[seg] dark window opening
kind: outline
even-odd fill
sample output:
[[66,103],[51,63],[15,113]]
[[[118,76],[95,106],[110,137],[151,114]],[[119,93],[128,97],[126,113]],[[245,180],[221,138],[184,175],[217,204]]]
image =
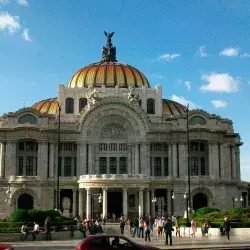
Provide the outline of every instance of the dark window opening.
[[155,114],[155,100],[153,99],[147,99],[147,114]]
[[67,98],[65,102],[66,106],[65,104],[65,113],[68,114],[73,114],[74,112],[74,99],[72,98]]

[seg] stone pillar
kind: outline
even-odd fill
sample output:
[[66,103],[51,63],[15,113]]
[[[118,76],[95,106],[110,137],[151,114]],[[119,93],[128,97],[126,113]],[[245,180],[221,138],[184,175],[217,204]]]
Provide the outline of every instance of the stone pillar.
[[145,196],[145,215],[147,218],[150,214],[150,196],[149,189],[146,189]]
[[[79,189],[79,210],[78,208],[79,212],[78,212],[80,217],[83,219],[84,219],[83,216],[83,189]],[[74,196],[74,193],[73,194]],[[74,200],[74,197],[73,198]]]
[[175,142],[172,146],[172,155],[173,171],[173,177],[177,177],[177,146]]
[[139,153],[139,144],[135,144],[135,174],[139,174],[139,158],[140,160]]
[[139,218],[143,216],[144,209],[143,206],[143,188],[139,189],[139,205],[138,210],[139,214]]
[[128,217],[128,192],[127,188],[123,188],[123,215],[126,220]]
[[220,177],[223,178],[224,176],[224,147],[223,143],[221,143],[219,144],[220,152],[219,158],[220,162]]
[[49,148],[50,146],[49,150],[50,148],[49,163],[49,178],[53,178],[54,177],[55,169],[55,144],[54,142],[50,142],[50,144]]
[[75,189],[73,189],[73,210],[72,208],[73,212],[72,210],[74,218],[76,215],[77,217],[77,204],[76,200],[77,194],[77,190]]
[[65,162],[65,158],[63,157],[61,157],[61,167],[60,165],[61,169],[61,175],[63,178],[64,174],[64,170]]
[[0,144],[0,178],[4,178],[5,172],[5,143],[3,142],[1,143]]
[[231,151],[232,159],[231,157],[232,161],[232,179],[236,179],[237,175],[236,177],[236,162],[235,151],[235,147],[233,146],[231,147]]
[[91,202],[92,198],[91,197],[91,192],[90,188],[85,189],[87,190],[86,199],[87,203],[86,201],[86,218],[89,219],[91,218],[91,204],[92,206]]
[[87,168],[86,170],[87,164],[87,158],[86,143],[84,142],[78,142],[77,145],[77,176],[84,175],[87,173]]
[[209,154],[208,158],[209,156],[209,171],[208,175],[213,175],[213,170],[212,172],[213,166],[212,158],[213,160],[212,155],[212,144],[208,144]]
[[48,142],[42,141],[41,140],[38,144],[38,159],[37,174],[40,178],[40,180],[45,180],[47,179],[48,167]]
[[89,175],[93,174],[93,158],[92,156],[93,152],[92,154],[93,150],[93,145],[89,144],[88,147],[88,174],[91,174]]
[[155,194],[155,189],[151,189],[151,201],[150,199],[151,205],[151,214],[154,219],[155,217],[155,202],[152,202],[153,198],[154,200]]
[[127,147],[128,153],[128,161],[127,159],[128,172],[126,173],[131,174],[132,174],[132,147],[129,143],[128,145],[128,149]]
[[103,207],[102,218],[108,219],[107,218],[107,189],[105,186],[103,189]]
[[173,166],[172,165],[172,149],[171,144],[168,144],[168,165],[169,171],[169,175],[171,178],[173,173],[172,170]]
[[150,159],[149,144],[145,143],[143,143],[142,145],[141,143],[140,150],[140,174],[144,174],[148,176],[150,175]]
[[6,147],[5,164],[5,177],[10,178],[15,178],[17,172],[16,157],[16,141],[9,141],[6,143]]

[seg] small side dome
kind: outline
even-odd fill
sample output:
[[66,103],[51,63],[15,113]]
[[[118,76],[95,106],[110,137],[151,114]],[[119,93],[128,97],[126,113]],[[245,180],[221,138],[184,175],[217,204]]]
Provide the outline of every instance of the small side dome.
[[163,114],[171,116],[172,115],[179,115],[186,114],[186,110],[187,108],[183,105],[177,102],[170,100],[165,99],[161,100],[163,101]]
[[56,114],[58,109],[58,102],[57,98],[49,98],[51,99],[42,100],[32,105],[32,109],[33,108],[39,111],[40,113],[45,114]]

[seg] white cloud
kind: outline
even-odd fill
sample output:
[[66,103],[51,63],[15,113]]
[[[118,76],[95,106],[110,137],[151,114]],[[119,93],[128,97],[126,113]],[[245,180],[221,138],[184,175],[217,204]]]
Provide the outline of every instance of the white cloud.
[[163,54],[158,56],[158,60],[170,61],[180,56],[181,55],[177,53],[175,54]]
[[155,74],[151,74],[151,76],[157,79],[162,80],[166,79],[166,77],[159,73],[153,73]]
[[223,56],[229,56],[227,57],[238,56],[239,54],[239,50],[241,49],[237,48],[232,48],[232,47],[230,48],[226,48],[220,52],[220,55]]
[[237,92],[239,88],[239,79],[234,78],[230,75],[226,73],[221,74],[215,73],[211,73],[207,75],[205,75],[205,74],[201,76],[201,79],[209,83],[206,85],[202,85],[200,88],[201,91],[216,92],[224,92],[228,93]]
[[32,40],[28,33],[28,29],[24,29],[23,33],[22,34],[23,39],[25,39],[27,41],[31,42]]
[[8,4],[9,2],[9,0],[0,0],[0,7]]
[[15,16],[11,16],[10,14],[6,12],[2,12],[1,14],[0,12],[0,31],[8,31],[11,35],[20,29],[19,17]]
[[215,108],[223,108],[227,107],[227,103],[228,105],[227,101],[217,100],[212,100],[211,102]]
[[181,104],[185,106],[187,106],[189,103],[189,109],[196,109],[197,107],[197,105],[196,105],[192,102],[189,100],[188,100],[182,96],[177,96],[173,94],[171,98],[171,100],[172,100]]
[[202,45],[204,46],[200,46],[197,51],[196,54],[201,57],[208,57],[208,55],[206,51],[206,46]]
[[185,83],[184,83],[188,91],[190,91],[191,87],[191,82],[189,81],[185,81]]
[[241,58],[249,58],[250,56],[250,54],[245,52],[239,56],[243,57]]
[[28,1],[26,0],[17,0],[17,3],[20,5],[24,6],[28,6]]

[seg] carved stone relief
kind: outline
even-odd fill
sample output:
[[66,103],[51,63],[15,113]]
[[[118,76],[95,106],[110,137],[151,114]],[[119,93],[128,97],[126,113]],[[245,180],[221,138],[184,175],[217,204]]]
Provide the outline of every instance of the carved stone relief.
[[126,132],[122,126],[120,124],[116,123],[109,123],[111,124],[106,124],[103,129],[101,133],[101,138],[104,139],[127,139]]

